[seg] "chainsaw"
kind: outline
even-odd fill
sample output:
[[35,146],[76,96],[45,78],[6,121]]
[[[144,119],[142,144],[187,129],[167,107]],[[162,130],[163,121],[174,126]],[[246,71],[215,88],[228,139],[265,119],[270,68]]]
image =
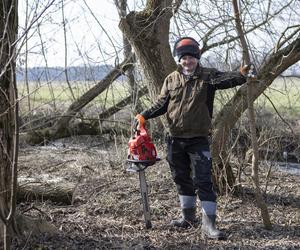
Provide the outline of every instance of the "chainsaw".
[[145,223],[147,229],[152,227],[151,221],[149,201],[148,195],[147,186],[145,175],[145,169],[150,166],[154,164],[161,159],[157,157],[157,152],[155,147],[144,125],[145,124],[140,124],[139,129],[136,129],[133,136],[129,139],[128,146],[129,146],[128,151],[127,163],[129,166],[126,170],[130,172],[135,172],[139,173],[140,189],[142,199],[144,215]]
[[139,129],[135,129],[135,133],[128,143],[129,148],[128,151],[128,160],[130,160],[130,162],[139,163],[143,163],[143,165],[152,166],[150,165],[156,164],[155,163],[157,159],[157,153],[154,145],[151,140],[151,138],[148,133],[144,125],[145,124],[140,124]]

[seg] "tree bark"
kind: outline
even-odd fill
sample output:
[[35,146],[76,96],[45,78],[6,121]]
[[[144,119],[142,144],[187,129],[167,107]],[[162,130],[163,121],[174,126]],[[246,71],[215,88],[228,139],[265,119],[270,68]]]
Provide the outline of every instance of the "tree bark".
[[75,115],[84,107],[95,98],[105,90],[108,86],[124,72],[128,69],[133,67],[133,55],[124,60],[121,64],[116,67],[102,80],[96,85],[89,90],[74,102],[70,106],[67,111],[63,114],[62,118],[56,122],[50,131],[53,136],[58,135],[62,133],[67,129],[69,121],[71,120],[74,115]]
[[122,18],[119,24],[120,29],[126,36],[133,48],[144,72],[144,74],[149,90],[150,96],[155,99],[161,88],[165,77],[177,67],[172,55],[169,44],[169,32],[170,20],[173,14],[172,11],[172,0],[154,0],[150,1],[148,0],[146,7],[143,11],[138,12],[134,11],[129,13],[126,17]]
[[15,221],[16,199],[17,175],[18,139],[18,108],[16,82],[15,70],[16,52],[16,44],[18,24],[18,16],[17,12],[18,8],[18,0],[11,1],[5,0],[0,5],[0,62],[0,226],[3,227],[3,233],[4,249],[10,249],[10,246],[12,238],[17,232]]

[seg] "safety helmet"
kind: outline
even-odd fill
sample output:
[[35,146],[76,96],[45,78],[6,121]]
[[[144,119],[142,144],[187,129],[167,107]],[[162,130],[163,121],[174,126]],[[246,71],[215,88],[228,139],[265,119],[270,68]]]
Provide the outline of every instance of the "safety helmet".
[[190,37],[182,37],[175,42],[173,52],[173,56],[177,56],[179,62],[182,56],[183,57],[185,55],[189,55],[194,57],[198,59],[200,59],[200,55],[201,55],[199,47],[199,43],[194,39]]

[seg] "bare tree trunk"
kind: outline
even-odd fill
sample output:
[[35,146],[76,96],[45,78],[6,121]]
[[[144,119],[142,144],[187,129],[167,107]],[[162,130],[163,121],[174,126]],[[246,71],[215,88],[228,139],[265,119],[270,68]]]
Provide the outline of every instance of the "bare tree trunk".
[[[169,34],[170,20],[175,12],[182,2],[181,0],[175,2],[171,0],[148,0],[145,9],[139,12],[131,12],[125,17],[121,19],[119,26],[121,30],[126,36],[136,54],[144,74],[146,83],[151,99],[155,100],[160,92],[164,79],[176,68],[176,64],[172,55],[169,43]],[[157,122],[156,125],[158,131],[164,131],[165,121],[163,118]]]
[[173,14],[172,9],[172,0],[155,0],[151,1],[148,1],[145,9],[139,12],[131,12],[125,17],[121,19],[119,26],[122,31],[126,36],[133,48],[140,62],[145,75],[150,95],[155,99],[161,88],[165,77],[175,69],[176,65],[171,53],[169,42],[169,32],[170,20]]
[[12,237],[17,234],[17,230],[15,220],[16,200],[17,178],[18,137],[18,108],[16,82],[15,68],[16,52],[16,46],[15,42],[17,38],[18,20],[18,16],[17,12],[18,8],[18,0],[11,1],[5,0],[0,4],[0,50],[0,71],[1,69],[0,78],[0,217],[1,221],[0,224],[4,226],[4,233],[3,237],[4,243],[4,249],[10,249]]
[[121,64],[116,67],[102,80],[99,83],[89,90],[74,102],[72,103],[68,109],[63,115],[61,119],[57,122],[54,125],[51,129],[52,130],[51,134],[56,135],[54,134],[59,134],[65,130],[67,129],[69,121],[73,118],[75,114],[76,114],[84,107],[96,97],[100,94],[116,79],[124,72],[129,68],[133,68],[132,59],[133,61],[133,56],[129,56],[131,57],[125,59]]
[[[261,211],[263,221],[266,229],[271,229],[272,227],[267,207],[262,196],[259,183],[258,164],[258,147],[256,131],[255,113],[254,108],[253,101],[254,103],[252,92],[253,85],[256,84],[256,80],[248,76],[247,81],[248,88],[247,94],[248,114],[250,123],[251,139],[252,148],[253,152],[252,159],[252,171],[251,175],[253,183],[255,190],[255,194],[257,205]],[[251,64],[248,48],[242,28],[237,0],[233,0],[233,7],[235,16],[236,28],[239,35],[241,41],[241,45],[243,49],[243,57],[246,64],[249,65]]]

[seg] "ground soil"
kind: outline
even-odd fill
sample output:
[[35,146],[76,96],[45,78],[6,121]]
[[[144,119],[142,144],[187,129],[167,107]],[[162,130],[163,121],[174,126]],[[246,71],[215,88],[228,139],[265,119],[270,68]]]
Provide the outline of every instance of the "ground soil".
[[[125,162],[127,151],[127,138],[91,136],[80,136],[55,141],[44,146],[37,146],[21,145],[19,161],[19,176],[41,178],[45,176],[50,179],[59,177],[76,184],[72,205],[68,205],[46,201],[29,201],[18,204],[18,210],[29,216],[38,217],[51,223],[57,228],[57,233],[29,234],[22,240],[14,240],[14,249],[300,249],[300,197],[299,176],[277,171],[273,168],[269,177],[265,196],[273,225],[273,230],[269,231],[264,229],[259,211],[256,207],[253,193],[246,171],[243,177],[243,191],[238,195],[226,195],[218,197],[218,227],[224,230],[228,237],[226,241],[209,240],[203,239],[199,227],[185,230],[174,229],[169,224],[171,220],[180,216],[180,209],[176,192],[165,157],[165,150],[162,146],[158,146],[158,151],[163,160],[153,166],[149,167],[146,172],[151,209],[152,229],[145,230],[139,189],[138,174],[127,172]],[[261,168],[261,183],[265,190],[266,176],[266,170]],[[199,208],[197,216],[201,217],[201,212]]]

